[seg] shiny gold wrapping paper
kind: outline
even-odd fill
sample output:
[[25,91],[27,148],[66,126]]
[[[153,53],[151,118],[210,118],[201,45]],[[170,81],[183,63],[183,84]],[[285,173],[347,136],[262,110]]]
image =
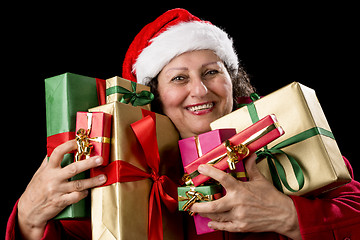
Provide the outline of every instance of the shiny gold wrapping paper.
[[[123,240],[128,239],[147,239],[149,194],[152,186],[152,180],[147,179],[138,181],[122,183],[115,183],[111,185],[92,189],[91,196],[91,201],[92,233],[93,239],[119,239]],[[113,116],[112,134],[110,152],[110,162],[117,160],[124,160],[143,170],[149,170],[142,159],[143,155],[142,150],[130,126],[130,124],[142,119],[142,113],[140,108],[117,102],[109,103],[89,110],[91,112],[100,111],[114,115]],[[177,131],[170,120],[165,116],[156,113],[156,124],[158,145],[161,160],[160,167],[160,175],[166,175],[176,183],[182,176],[182,169],[178,147],[178,140],[179,136]],[[162,204],[164,239],[183,239],[182,221],[180,213],[177,211],[170,213]]]
[[[284,188],[284,193],[290,195],[315,195],[345,184],[350,181],[351,177],[347,169],[337,144],[335,140],[322,135],[317,135],[298,143],[282,148],[283,151],[297,159],[305,175],[305,185],[300,191],[293,193]],[[323,111],[317,98],[314,90],[307,87],[299,83],[294,82],[254,102],[258,115],[260,119],[270,114],[275,114],[280,124],[285,131],[284,135],[268,145],[269,148],[297,134],[314,127],[319,127],[331,131]],[[236,128],[237,132],[241,131],[252,124],[252,122],[247,107],[245,106],[211,123],[211,129],[230,128]],[[298,189],[298,185],[290,164],[285,155],[276,155],[284,167],[287,175],[287,179],[290,185],[294,189]],[[271,181],[271,177],[267,161],[264,160],[258,163],[258,167],[268,180]]]
[[[126,79],[121,78],[121,77],[116,76],[106,80],[106,89],[108,89],[115,86],[120,86],[131,91],[132,91],[131,81]],[[110,103],[116,101],[120,101],[121,97],[122,99],[123,94],[117,93],[113,93],[115,94],[108,95],[106,98],[106,103]],[[150,87],[141,84],[137,84],[136,87],[136,93],[140,93],[142,91],[150,91]],[[150,110],[151,108],[150,104],[147,104],[143,106],[138,106],[140,107],[147,110]]]

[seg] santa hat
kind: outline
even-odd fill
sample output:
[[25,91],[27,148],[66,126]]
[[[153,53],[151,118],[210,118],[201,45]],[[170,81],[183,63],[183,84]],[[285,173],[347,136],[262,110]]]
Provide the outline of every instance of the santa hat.
[[237,55],[233,47],[232,39],[221,29],[213,25],[207,21],[203,21],[183,9],[174,9],[166,12],[159,17],[154,21],[145,26],[135,38],[131,44],[126,54],[123,65],[123,78],[143,84],[147,84],[152,79],[158,75],[165,65],[166,65],[175,57],[186,52],[196,50],[211,50],[229,67],[233,69],[238,69],[238,60]]

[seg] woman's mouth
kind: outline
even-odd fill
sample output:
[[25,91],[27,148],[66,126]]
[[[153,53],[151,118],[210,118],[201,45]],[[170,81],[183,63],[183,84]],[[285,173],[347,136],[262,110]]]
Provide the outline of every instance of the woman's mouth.
[[213,102],[205,102],[207,103],[202,103],[191,105],[185,107],[188,111],[195,115],[202,115],[210,112],[214,109],[215,103]]

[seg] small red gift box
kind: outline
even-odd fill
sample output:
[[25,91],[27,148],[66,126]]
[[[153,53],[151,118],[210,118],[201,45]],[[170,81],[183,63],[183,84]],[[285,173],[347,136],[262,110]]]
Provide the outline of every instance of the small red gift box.
[[110,146],[111,124],[111,115],[106,113],[100,112],[95,112],[91,113],[87,112],[77,112],[76,125],[76,138],[78,146],[78,150],[75,156],[75,161],[80,160],[85,157],[98,156],[102,156],[104,161],[102,165],[104,166],[108,165],[109,159]]
[[220,145],[191,163],[184,167],[186,173],[186,184],[191,185],[198,186],[211,178],[200,174],[197,169],[200,164],[210,164],[219,169],[224,170],[228,169],[232,170],[235,169],[236,163],[263,147],[284,134],[283,130],[279,125],[275,116],[276,115],[269,115],[232,137],[223,144]]

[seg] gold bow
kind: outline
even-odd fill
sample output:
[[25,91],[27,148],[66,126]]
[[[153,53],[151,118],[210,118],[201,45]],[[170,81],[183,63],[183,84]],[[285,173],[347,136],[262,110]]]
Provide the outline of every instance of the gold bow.
[[189,210],[190,208],[195,202],[200,201],[210,201],[214,200],[214,196],[212,195],[205,195],[205,196],[201,193],[198,192],[193,189],[192,189],[186,192],[185,191],[186,197],[182,196],[178,196],[178,201],[188,201],[183,205],[182,210],[185,211],[189,211],[190,216],[193,216],[194,214],[193,212]]
[[225,146],[227,150],[227,154],[228,158],[227,161],[229,165],[229,169],[231,170],[235,170],[236,168],[235,164],[239,162],[239,158],[242,159],[243,159],[248,156],[250,152],[248,148],[244,145],[243,144],[235,145],[234,145],[228,140],[225,141]]

